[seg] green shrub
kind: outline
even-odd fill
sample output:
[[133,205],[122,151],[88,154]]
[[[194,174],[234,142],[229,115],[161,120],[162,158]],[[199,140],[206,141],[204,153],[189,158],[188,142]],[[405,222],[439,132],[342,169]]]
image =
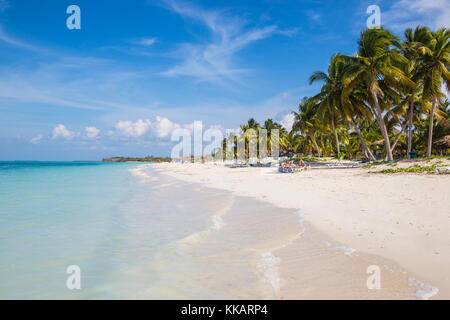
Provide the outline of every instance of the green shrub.
[[379,173],[387,174],[404,173],[420,173],[435,174],[435,171],[437,166],[436,165],[428,166],[421,166],[417,164],[414,165],[410,167],[406,168],[387,169],[379,171]]

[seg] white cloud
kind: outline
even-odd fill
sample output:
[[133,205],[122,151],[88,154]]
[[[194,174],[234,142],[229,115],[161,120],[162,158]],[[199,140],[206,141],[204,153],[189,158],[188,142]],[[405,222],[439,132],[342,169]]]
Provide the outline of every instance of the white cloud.
[[383,7],[381,12],[382,24],[389,28],[402,33],[406,28],[414,28],[418,25],[424,25],[434,29],[450,26],[450,5],[449,0],[400,0],[390,6],[388,10],[384,11]]
[[[181,128],[187,129],[193,134],[194,128],[198,128],[201,122],[194,122],[186,124],[180,124],[172,121],[165,117],[160,116],[156,116],[154,122],[148,119],[144,120],[140,119],[135,122],[129,121],[118,121],[115,126],[115,131],[109,131],[108,134],[111,137],[116,134],[130,138],[141,138],[148,133],[148,137],[153,137],[159,139],[164,139],[170,137],[174,130]],[[221,130],[223,130],[222,125],[211,125],[207,128],[214,128]],[[202,129],[206,129],[207,127],[202,123]]]
[[446,86],[445,83],[442,82],[441,89],[442,93],[444,93],[444,94],[448,100],[449,98],[450,100],[450,92],[448,91]]
[[180,125],[175,123],[174,123],[167,118],[166,118],[158,116],[156,117],[156,121],[152,126],[152,132],[159,138],[164,138],[168,136],[172,133],[172,131],[180,127]]
[[142,136],[146,133],[147,133],[150,128],[151,124],[150,120],[139,120],[135,122],[129,121],[120,121],[115,125],[115,129],[121,134],[126,137],[135,138],[141,137]]
[[87,138],[92,139],[93,139],[97,138],[99,133],[100,133],[100,130],[95,127],[86,127],[85,130]]
[[151,46],[156,43],[157,39],[158,38],[140,38],[140,39],[132,41],[132,43],[144,46]]
[[321,18],[322,17],[320,13],[313,10],[308,10],[306,13],[307,16],[314,22],[318,22]]
[[41,134],[37,135],[39,136],[33,137],[30,141],[30,143],[34,144],[38,144],[43,138],[43,135]]
[[205,25],[212,33],[212,38],[211,42],[202,44],[183,44],[177,53],[179,57],[183,59],[182,63],[162,73],[167,76],[189,76],[197,78],[203,81],[230,79],[237,81],[237,75],[247,71],[233,66],[233,56],[238,52],[253,42],[266,38],[274,34],[277,30],[277,26],[268,26],[263,28],[246,31],[243,30],[245,25],[243,21],[235,17],[226,16],[223,12],[208,10],[204,10],[178,1],[170,0],[166,0],[165,2],[170,10],[182,16],[199,22]]
[[280,121],[280,124],[289,132],[291,131],[295,120],[295,116],[291,113],[287,113],[289,114],[284,115]]
[[53,134],[52,138],[54,139],[59,138],[68,139],[72,139],[75,135],[73,132],[68,130],[63,124],[58,124],[53,130]]
[[129,121],[119,121],[115,126],[116,132],[126,137],[133,138],[138,138],[148,133],[153,135],[159,138],[165,138],[169,136],[172,132],[174,130],[182,126],[171,121],[167,118],[159,116],[156,116],[156,120],[153,122],[148,119],[144,120],[140,119],[135,122]]

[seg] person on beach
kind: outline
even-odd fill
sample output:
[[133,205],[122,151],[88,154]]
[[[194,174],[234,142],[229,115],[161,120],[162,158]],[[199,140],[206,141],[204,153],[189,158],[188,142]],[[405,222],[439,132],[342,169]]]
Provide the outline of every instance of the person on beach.
[[302,167],[306,167],[306,165],[304,161],[302,160],[299,161],[299,166]]

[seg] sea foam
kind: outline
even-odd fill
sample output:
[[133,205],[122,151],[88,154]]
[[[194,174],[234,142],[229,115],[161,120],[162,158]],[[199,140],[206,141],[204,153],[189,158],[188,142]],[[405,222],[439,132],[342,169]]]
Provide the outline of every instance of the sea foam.
[[416,297],[423,300],[428,300],[434,296],[439,292],[438,288],[433,286],[430,284],[422,282],[414,278],[410,277],[408,280],[409,285],[417,287],[415,294]]
[[277,295],[281,285],[281,278],[280,278],[277,266],[281,260],[275,256],[274,256],[272,252],[265,252],[261,254],[261,259],[258,267],[261,271],[263,273],[264,279],[267,283],[268,282],[274,289]]

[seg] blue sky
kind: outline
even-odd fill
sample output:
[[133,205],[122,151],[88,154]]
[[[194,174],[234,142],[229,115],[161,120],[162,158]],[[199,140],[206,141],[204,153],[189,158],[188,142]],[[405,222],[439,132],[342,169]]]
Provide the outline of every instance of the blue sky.
[[[235,128],[252,116],[260,121],[270,117],[289,126],[288,113],[296,107],[303,96],[315,94],[319,87],[308,85],[308,75],[317,70],[326,70],[330,56],[337,52],[354,53],[359,32],[366,26],[368,5],[380,5],[382,23],[400,36],[405,28],[423,24],[433,28],[448,26],[450,19],[450,0],[338,1],[302,0],[219,1],[145,0],[126,1],[78,0],[65,1],[61,0],[0,0],[0,160],[93,160],[116,155],[170,155],[170,134],[176,127],[190,128],[197,119],[206,127]],[[67,6],[77,4],[81,10],[81,30],[69,30],[66,26]]]

